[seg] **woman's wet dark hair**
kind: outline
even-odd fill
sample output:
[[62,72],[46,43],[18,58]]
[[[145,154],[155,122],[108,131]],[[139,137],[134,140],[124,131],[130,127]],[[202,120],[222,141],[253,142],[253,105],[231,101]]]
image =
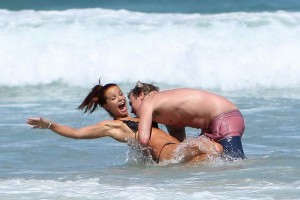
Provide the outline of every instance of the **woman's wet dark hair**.
[[149,84],[150,83],[145,83],[138,81],[133,89],[132,88],[128,94],[128,99],[131,94],[136,98],[140,95],[142,94],[140,93],[144,93],[144,95],[148,95],[150,92],[155,91],[159,91],[159,87],[155,86],[153,83]]
[[[100,82],[100,78],[99,80],[99,84],[95,85],[91,90],[84,100],[78,107],[77,109],[84,110],[84,113],[89,112],[90,114],[94,112],[99,106],[102,107],[106,102],[105,92],[111,87],[114,86],[118,86],[118,85],[114,83],[110,83],[103,86]],[[106,111],[111,115],[111,114],[107,109]]]

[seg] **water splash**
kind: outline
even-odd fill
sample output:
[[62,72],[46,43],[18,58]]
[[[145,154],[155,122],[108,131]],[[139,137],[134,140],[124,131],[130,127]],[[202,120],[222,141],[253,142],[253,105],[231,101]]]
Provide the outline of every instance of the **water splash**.
[[155,165],[155,163],[152,157],[150,150],[147,148],[142,147],[136,140],[132,139],[129,139],[128,138],[127,143],[130,147],[128,151],[127,152],[127,157],[126,162],[128,163],[141,164],[149,166]]
[[177,161],[180,162],[188,161],[189,162],[196,162],[211,161],[215,161],[221,159],[221,155],[216,148],[214,144],[215,143],[212,143],[210,139],[204,136],[199,136],[201,137],[193,138],[188,138],[186,139],[181,143],[179,145],[176,149],[174,153],[174,155]]

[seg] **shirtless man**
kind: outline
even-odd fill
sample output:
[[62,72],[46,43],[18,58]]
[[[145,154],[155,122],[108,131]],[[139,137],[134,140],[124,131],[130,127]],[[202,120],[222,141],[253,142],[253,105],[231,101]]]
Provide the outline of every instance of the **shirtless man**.
[[146,83],[138,82],[128,95],[132,109],[132,112],[140,118],[138,127],[139,137],[139,141],[142,145],[147,146],[151,132],[151,127],[152,121],[166,125],[170,134],[171,135],[181,140],[185,137],[184,127],[200,128],[202,130],[201,135],[205,135],[223,146],[225,157],[237,159],[245,159],[241,139],[245,128],[244,119],[237,106],[223,97],[206,91],[188,88],[175,89],[158,92],[158,87]]

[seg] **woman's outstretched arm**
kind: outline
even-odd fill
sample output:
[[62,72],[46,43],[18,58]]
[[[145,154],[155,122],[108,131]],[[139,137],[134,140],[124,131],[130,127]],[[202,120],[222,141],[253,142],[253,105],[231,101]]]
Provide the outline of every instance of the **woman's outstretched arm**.
[[125,142],[126,141],[125,132],[122,128],[122,122],[114,120],[108,120],[100,122],[94,125],[88,126],[81,128],[78,129],[56,123],[40,117],[41,118],[30,118],[27,120],[27,124],[31,125],[33,129],[34,128],[47,129],[47,128],[60,135],[65,137],[77,139],[92,139],[104,137],[108,136],[112,138],[121,142]]

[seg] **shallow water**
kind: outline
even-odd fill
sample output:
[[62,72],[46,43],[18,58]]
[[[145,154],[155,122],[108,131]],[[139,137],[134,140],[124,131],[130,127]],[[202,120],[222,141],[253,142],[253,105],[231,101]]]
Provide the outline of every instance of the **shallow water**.
[[[92,140],[75,140],[61,137],[47,130],[38,130],[32,129],[24,124],[27,118],[41,115],[50,119],[70,126],[79,127],[109,118],[103,111],[99,111],[92,115],[84,115],[75,109],[81,97],[72,94],[58,93],[53,101],[33,96],[31,100],[26,94],[23,101],[9,101],[9,92],[5,93],[7,97],[5,101],[1,101],[0,108],[1,113],[0,128],[1,139],[0,144],[1,157],[0,168],[0,193],[2,199],[164,199],[180,199],[184,198],[195,199],[203,198],[212,199],[298,199],[300,194],[299,145],[300,139],[299,134],[300,126],[297,122],[300,115],[298,98],[262,97],[227,97],[235,100],[245,117],[247,127],[243,139],[244,150],[248,160],[230,163],[219,161],[208,163],[192,164],[172,164],[164,166],[150,165],[135,162],[130,155],[132,152],[128,146],[107,138]],[[198,130],[188,129],[189,136],[194,136],[198,134]],[[67,97],[68,101],[59,100],[63,94]],[[47,88],[54,86],[44,86],[41,91],[47,91]],[[40,91],[39,89],[27,88],[34,92]],[[77,92],[81,92],[85,89],[78,89]]]

